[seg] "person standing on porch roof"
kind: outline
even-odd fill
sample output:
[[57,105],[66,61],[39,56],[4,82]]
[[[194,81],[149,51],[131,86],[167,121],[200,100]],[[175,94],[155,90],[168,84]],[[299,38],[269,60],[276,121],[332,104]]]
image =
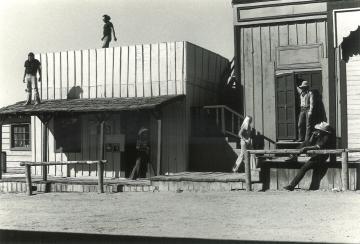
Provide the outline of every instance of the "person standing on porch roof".
[[101,40],[103,41],[102,49],[103,48],[108,48],[110,43],[112,39],[112,34],[113,32],[114,40],[117,41],[117,39],[115,33],[114,27],[112,23],[113,22],[110,22],[111,17],[110,16],[105,14],[104,16],[103,14],[103,20],[105,24],[104,23],[103,30],[103,36]]
[[37,78],[37,72],[39,72],[39,77],[38,81],[41,82],[41,64],[38,60],[34,58],[34,55],[31,51],[28,55],[28,59],[26,60],[24,65],[25,69],[23,79],[24,84],[26,81],[27,85],[27,90],[26,88],[27,95],[27,99],[25,104],[23,105],[27,105],[31,104],[32,94],[32,88],[34,91],[34,95],[35,105],[39,104],[40,103],[40,99],[38,91]]
[[302,142],[308,140],[309,140],[311,132],[313,126],[311,123],[310,117],[312,116],[313,108],[313,103],[311,97],[312,93],[309,89],[309,85],[308,81],[304,80],[301,85],[297,88],[297,90],[300,96],[300,112],[298,122],[298,142]]
[[252,130],[251,125],[252,121],[252,117],[248,116],[247,115],[244,119],[242,124],[239,130],[238,136],[240,137],[240,141],[241,149],[240,154],[237,159],[234,166],[233,166],[232,170],[235,174],[238,170],[240,165],[243,161],[244,158],[247,157],[246,151],[252,147],[252,137],[251,139]]

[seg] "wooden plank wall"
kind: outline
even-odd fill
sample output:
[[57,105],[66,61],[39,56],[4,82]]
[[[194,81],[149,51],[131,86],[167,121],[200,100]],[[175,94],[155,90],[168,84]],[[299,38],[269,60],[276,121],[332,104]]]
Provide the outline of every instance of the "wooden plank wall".
[[185,101],[181,101],[171,104],[170,104],[163,108],[162,133],[162,146],[161,169],[161,173],[172,172],[170,173],[178,172],[182,172],[188,170],[188,143],[183,143],[188,141],[187,135],[186,116]]
[[[360,55],[358,55],[350,58],[346,66],[347,102],[347,116],[348,122],[347,120],[348,132],[348,148],[360,148],[360,100],[359,96],[360,92]],[[358,158],[360,155],[357,154]]]
[[[330,190],[335,189],[339,190],[342,189],[341,170],[341,166],[340,163],[335,165],[333,164],[326,170],[325,174],[319,181],[319,177],[313,175],[314,170],[309,170],[304,177],[300,182],[297,187],[305,190],[310,189],[311,184],[313,186],[318,185],[319,189],[326,190]],[[288,168],[277,167],[279,168],[272,167],[264,170],[268,173],[264,177],[265,182],[268,182],[265,188],[272,190],[283,190],[283,187],[287,186],[295,176],[299,170],[294,168],[293,167],[289,172]],[[358,173],[360,168],[358,164],[350,164],[349,171],[349,190],[358,190],[360,186],[359,184]],[[319,185],[314,183],[319,182]]]
[[[239,67],[237,67],[240,73],[240,78],[244,93],[243,105],[245,115],[249,115],[253,117],[253,124],[256,130],[271,140],[276,141],[275,120],[275,63],[276,48],[280,46],[299,45],[304,45],[317,43],[321,43],[324,48],[324,58],[328,57],[327,36],[327,23],[324,19],[317,21],[290,22],[269,25],[269,24],[246,26],[236,26],[236,42],[238,53]],[[271,148],[275,145],[265,139],[265,144],[266,148]],[[323,94],[324,103],[328,103],[327,95]],[[323,87],[329,87],[325,83],[328,81],[323,80]]]
[[104,49],[95,49],[68,51],[37,54],[35,58],[39,59],[42,65],[42,74],[43,80],[39,87],[41,99],[66,99],[67,95],[71,88],[79,86],[82,90],[81,98],[124,97],[142,97],[178,94],[185,94],[184,82],[185,52],[185,42],[166,42],[168,43],[148,44],[108,48]]
[[186,47],[186,85],[187,93],[186,91],[188,102],[190,107],[196,106],[196,107],[208,105],[212,105],[217,104],[218,99],[219,85],[223,80],[223,75],[227,65],[229,64],[229,60],[217,54],[200,47],[191,43],[186,42]]
[[16,167],[20,167],[19,161],[30,161],[31,159],[31,151],[12,151],[10,148],[10,140],[11,135],[10,134],[10,129],[11,131],[10,125],[2,125],[2,151],[7,153],[6,154],[7,168]]
[[[90,115],[83,115],[81,119],[82,123],[82,130],[81,134],[82,138],[81,152],[75,153],[67,153],[55,152],[55,140],[53,132],[54,124],[54,120],[52,119],[49,124],[48,138],[49,142],[48,153],[49,161],[65,161],[70,160],[74,161],[79,160],[97,160],[99,151],[99,134],[95,117]],[[66,177],[67,176],[75,177],[78,176],[97,176],[97,170],[96,165],[91,166],[85,165],[68,166],[64,165],[59,166],[57,165],[47,167],[50,175]],[[105,158],[108,162],[105,167],[105,177],[124,177],[125,174],[124,169],[120,169],[123,157],[120,152],[105,152]],[[32,153],[33,157],[28,159],[37,162],[41,161],[42,149],[41,147],[42,143],[42,135],[41,130],[43,125],[37,117],[33,116],[32,119],[32,128],[34,131],[35,136],[32,141],[32,145],[34,145]],[[120,114],[117,115],[114,115],[107,120],[106,125],[110,126],[112,131],[111,135],[121,135],[121,121]],[[33,173],[39,175],[41,174],[41,167],[34,167]],[[105,142],[106,140],[106,135],[105,136]]]

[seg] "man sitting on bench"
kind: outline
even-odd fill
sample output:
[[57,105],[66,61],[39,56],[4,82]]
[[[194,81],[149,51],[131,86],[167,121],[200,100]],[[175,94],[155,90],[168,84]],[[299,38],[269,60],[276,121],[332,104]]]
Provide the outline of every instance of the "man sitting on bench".
[[[336,139],[335,135],[334,130],[329,124],[325,122],[321,122],[321,123],[314,126],[315,130],[312,134],[309,140],[302,143],[300,147],[300,154],[305,153],[309,150],[326,149],[334,149],[336,146]],[[314,155],[301,167],[299,171],[295,177],[288,186],[285,186],[284,189],[291,191],[293,191],[295,187],[301,180],[304,176],[307,171],[315,166],[322,166],[318,164],[325,163],[329,156],[328,154],[323,154],[319,155]],[[297,161],[297,155],[293,155],[288,159],[286,160],[287,162],[292,161]]]

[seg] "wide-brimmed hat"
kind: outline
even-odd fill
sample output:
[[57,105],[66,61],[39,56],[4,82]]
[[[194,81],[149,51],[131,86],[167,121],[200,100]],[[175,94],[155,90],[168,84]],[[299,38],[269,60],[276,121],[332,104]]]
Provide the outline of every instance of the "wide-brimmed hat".
[[302,88],[309,87],[309,82],[305,80],[303,82],[302,80],[302,84],[298,87]]
[[104,19],[108,20],[112,19],[111,18],[109,15],[105,14],[103,16]]
[[331,128],[329,124],[326,122],[322,122],[320,123],[315,125],[314,128],[318,130],[325,131],[323,132],[331,133],[330,128]]

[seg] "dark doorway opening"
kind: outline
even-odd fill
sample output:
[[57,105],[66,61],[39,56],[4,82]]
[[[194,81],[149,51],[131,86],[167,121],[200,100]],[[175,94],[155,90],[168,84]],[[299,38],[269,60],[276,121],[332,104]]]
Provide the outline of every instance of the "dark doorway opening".
[[321,70],[312,71],[295,72],[278,75],[276,77],[275,91],[276,107],[276,127],[277,141],[293,141],[297,139],[297,134],[298,128],[297,124],[300,107],[300,102],[299,95],[297,91],[296,87],[300,85],[303,80],[307,80],[310,84],[310,90],[317,90],[321,96],[322,92],[322,74]]

